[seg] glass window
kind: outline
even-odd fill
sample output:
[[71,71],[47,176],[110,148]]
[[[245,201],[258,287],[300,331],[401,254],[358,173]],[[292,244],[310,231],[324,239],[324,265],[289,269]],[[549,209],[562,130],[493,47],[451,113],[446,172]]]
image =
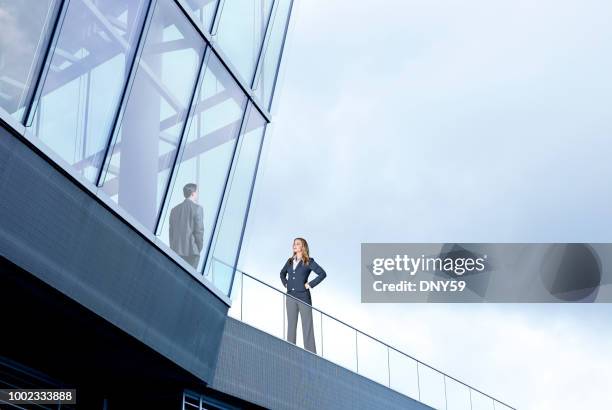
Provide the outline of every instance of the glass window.
[[124,209],[147,228],[154,232],[161,202],[164,197],[180,140],[183,131],[205,48],[203,40],[174,3],[170,1],[158,1],[151,22],[118,135],[104,181],[104,191]]
[[219,0],[186,0],[182,2],[187,8],[195,18],[195,19],[199,24],[202,29],[207,32],[210,32],[219,4]]
[[[162,240],[196,269],[200,269],[211,237],[231,163],[241,122],[246,104],[247,98],[217,57],[210,53],[198,96],[198,101],[191,119],[187,141],[182,153],[176,178],[171,189],[170,200],[161,232]],[[193,198],[200,208],[194,207],[183,191],[187,184],[195,184],[197,191],[197,199]],[[202,221],[195,221],[195,217],[200,217],[189,209],[194,208],[203,214]]]
[[37,69],[42,62],[42,58],[57,11],[57,0],[0,0],[0,106],[19,120],[22,120],[26,104],[31,92]]
[[32,133],[91,182],[96,182],[112,127],[134,54],[147,4],[146,0],[106,0],[102,1],[72,0],[69,5],[45,81],[33,123]]
[[278,67],[279,67],[284,46],[287,24],[288,26],[293,0],[278,0],[278,5],[274,14],[269,39],[265,47],[257,82],[255,93],[266,108],[270,109],[271,104],[277,77]]
[[271,9],[272,0],[225,0],[221,13],[216,38],[220,47],[245,81],[250,85],[260,51]]
[[265,120],[251,104],[248,115],[243,131],[234,163],[223,206],[217,226],[210,253],[212,257],[209,261],[206,276],[222,291],[227,294],[231,288],[231,283],[235,261],[242,233],[254,178],[266,124]]

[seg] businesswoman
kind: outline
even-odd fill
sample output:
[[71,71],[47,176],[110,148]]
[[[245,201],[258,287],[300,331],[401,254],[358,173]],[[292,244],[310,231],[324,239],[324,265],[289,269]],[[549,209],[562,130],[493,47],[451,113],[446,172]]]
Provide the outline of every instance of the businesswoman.
[[[293,254],[284,265],[280,273],[280,277],[283,284],[287,289],[287,294],[293,297],[286,297],[286,304],[288,327],[287,336],[287,340],[292,343],[296,344],[296,333],[298,313],[301,317],[304,345],[305,349],[310,351],[316,354],[316,349],[313,329],[312,310],[311,308],[312,302],[310,290],[322,281],[327,276],[325,271],[310,257],[308,244],[304,238],[296,238],[293,242]],[[312,271],[318,276],[308,283],[308,277]],[[305,303],[301,303],[297,300],[299,300]]]

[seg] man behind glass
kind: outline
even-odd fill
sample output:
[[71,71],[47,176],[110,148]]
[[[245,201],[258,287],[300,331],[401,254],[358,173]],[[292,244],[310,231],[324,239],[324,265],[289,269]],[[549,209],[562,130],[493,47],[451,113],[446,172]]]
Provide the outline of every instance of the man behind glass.
[[203,245],[204,226],[203,221],[203,207],[197,204],[198,193],[196,184],[192,183],[188,183],[183,187],[184,201],[176,206],[171,210],[169,224],[169,231],[170,247],[180,256],[192,266],[197,269]]

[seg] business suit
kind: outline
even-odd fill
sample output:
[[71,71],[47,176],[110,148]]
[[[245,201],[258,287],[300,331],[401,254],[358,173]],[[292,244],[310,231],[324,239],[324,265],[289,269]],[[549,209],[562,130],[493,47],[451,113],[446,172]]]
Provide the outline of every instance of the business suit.
[[180,256],[196,269],[198,265],[201,252],[203,248],[203,237],[204,233],[203,216],[203,208],[188,198],[171,210],[169,222],[169,231],[170,247]]
[[315,262],[313,258],[310,258],[309,262],[306,266],[301,259],[295,267],[292,259],[288,260],[283,267],[280,273],[280,277],[283,284],[287,289],[287,294],[292,296],[304,302],[303,304],[289,297],[286,297],[286,303],[288,327],[287,340],[295,344],[296,342],[296,333],[298,313],[301,317],[304,345],[305,349],[310,351],[316,354],[316,349],[314,337],[311,305],[312,301],[310,291],[304,287],[311,272],[315,273],[317,277],[308,283],[311,289],[321,282],[327,276],[325,271]]

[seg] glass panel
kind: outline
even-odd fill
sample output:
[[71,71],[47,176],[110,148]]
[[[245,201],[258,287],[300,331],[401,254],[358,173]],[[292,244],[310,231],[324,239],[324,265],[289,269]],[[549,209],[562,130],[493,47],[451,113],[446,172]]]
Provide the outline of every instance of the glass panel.
[[32,89],[35,73],[42,62],[42,55],[47,44],[50,33],[50,29],[56,15],[57,1],[53,0],[0,0],[0,29],[2,33],[0,37],[0,106],[19,120],[22,120],[27,100]]
[[323,314],[322,325],[323,343],[321,351],[321,355],[325,358],[339,365],[356,372],[357,366],[356,334],[355,330]]
[[[198,101],[190,122],[187,144],[182,152],[178,172],[171,191],[169,209],[163,223],[161,233],[161,239],[179,255],[185,258],[188,262],[193,261],[194,268],[200,270],[205,258],[204,252],[210,241],[235,147],[247,99],[241,90],[218,59],[211,53],[198,94]],[[188,221],[177,219],[177,213],[186,216],[190,214],[179,211],[186,206],[193,206],[189,203],[185,204],[184,189],[189,184],[195,184],[197,191],[195,200],[202,209],[203,218],[202,225],[198,229],[203,231],[197,245],[195,250],[189,245],[194,231]],[[228,270],[225,265],[214,266],[216,270]]]
[[497,401],[495,401],[494,404],[494,409],[497,410],[512,410],[512,408],[501,403]]
[[390,373],[390,387],[395,390],[407,396],[418,399],[419,395],[419,390],[417,370],[417,362],[413,359],[395,350],[391,349],[389,353]]
[[494,405],[493,399],[490,398],[476,391],[472,390],[471,389],[472,410],[495,410]]
[[246,82],[250,85],[259,54],[270,12],[272,0],[225,0],[221,13],[217,33],[215,37],[221,48]]
[[271,106],[272,98],[277,77],[278,68],[280,64],[285,38],[286,29],[288,24],[293,0],[277,0],[279,3],[274,14],[269,40],[265,48],[263,58],[255,92],[262,102],[264,106],[268,108]]
[[470,392],[468,387],[458,382],[446,377],[447,406],[447,410],[471,410],[470,397]]
[[72,0],[69,5],[51,62],[33,124],[35,137],[40,139],[78,172],[92,182],[96,182],[107,144],[136,46],[147,4],[146,0],[106,0],[102,1]]
[[[231,252],[231,244],[227,244],[226,248],[222,252],[220,249],[219,253],[223,252],[226,256],[223,260],[213,257],[210,261],[210,267],[206,267],[205,277],[216,285],[220,289],[224,290],[233,288],[231,283],[230,283],[234,270],[233,262],[236,254],[236,248],[232,256]],[[225,262],[227,260],[232,260],[231,265]],[[219,287],[223,285],[223,289]]]
[[[243,228],[258,158],[266,124],[264,119],[251,104],[245,125],[233,168],[224,203],[212,249],[213,261],[219,261],[231,267],[234,265]],[[213,262],[207,272],[207,277],[221,290],[227,294],[231,286],[232,269],[228,268],[220,276],[217,271],[212,271]]]
[[313,328],[315,339],[316,346],[316,350],[317,354],[322,355],[323,337],[322,333],[323,317],[323,313],[314,309],[312,310],[313,318]]
[[357,340],[358,364],[358,373],[385,386],[389,386],[389,379],[388,352],[386,346],[366,335],[358,333]]
[[445,408],[445,395],[444,376],[437,371],[430,368],[422,364],[418,365],[420,388],[420,401],[428,405],[437,409],[441,409]]
[[219,2],[219,0],[186,0],[182,3],[191,11],[191,13],[204,31],[210,32],[212,26]]
[[242,320],[246,323],[279,338],[283,338],[284,328],[284,295],[276,290],[268,287],[244,275],[243,280]]
[[174,2],[158,1],[147,35],[146,41],[123,118],[118,136],[104,182],[104,191],[124,209],[150,230],[154,231],[161,201],[165,193],[171,170],[184,126],[205,47],[204,42]]
[[232,305],[228,311],[228,316],[242,321],[242,291],[241,293],[242,282],[244,277],[241,272],[237,270],[232,286],[230,297],[232,301]]

